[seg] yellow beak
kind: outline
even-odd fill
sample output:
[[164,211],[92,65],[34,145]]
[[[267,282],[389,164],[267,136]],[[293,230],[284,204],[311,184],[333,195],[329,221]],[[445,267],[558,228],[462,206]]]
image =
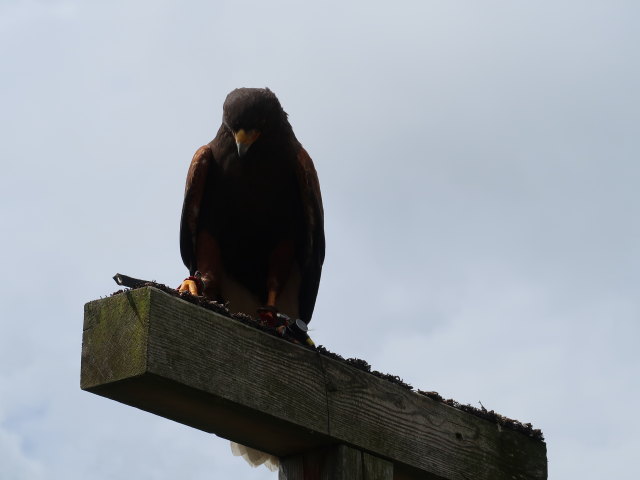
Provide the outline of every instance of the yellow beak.
[[248,132],[243,129],[241,129],[233,134],[236,142],[239,157],[243,157],[249,149],[252,144],[257,140],[260,135],[260,131],[256,130],[249,130]]

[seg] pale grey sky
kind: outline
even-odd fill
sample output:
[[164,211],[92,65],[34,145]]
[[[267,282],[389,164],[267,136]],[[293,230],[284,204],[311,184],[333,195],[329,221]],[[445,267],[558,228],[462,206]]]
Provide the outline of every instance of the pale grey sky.
[[232,455],[226,441],[78,389],[83,304],[118,289],[110,278],[116,271],[175,285],[186,275],[178,250],[178,227],[186,169],[195,150],[216,134],[226,93],[238,86],[268,86],[277,93],[297,134],[316,162],[325,201],[327,256],[313,327],[313,339],[344,356],[365,358],[375,369],[397,375],[417,387],[535,424],[546,436],[551,480],[639,479],[640,423],[632,408],[640,402],[639,306],[640,264],[639,188],[640,62],[638,55],[640,6],[633,1],[476,1],[322,2],[105,2],[4,0],[0,4],[0,209],[2,216],[0,334],[0,479],[276,479],[267,469],[253,470]]

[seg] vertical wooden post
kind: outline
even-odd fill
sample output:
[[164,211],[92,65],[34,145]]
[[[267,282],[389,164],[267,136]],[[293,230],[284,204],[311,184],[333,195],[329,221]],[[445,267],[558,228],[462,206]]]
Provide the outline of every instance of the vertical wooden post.
[[278,480],[393,480],[393,464],[388,461],[351,447],[344,445],[337,445],[292,456],[281,459],[281,463]]
[[394,475],[393,463],[362,451],[363,465],[364,469],[363,476],[363,480],[392,480]]

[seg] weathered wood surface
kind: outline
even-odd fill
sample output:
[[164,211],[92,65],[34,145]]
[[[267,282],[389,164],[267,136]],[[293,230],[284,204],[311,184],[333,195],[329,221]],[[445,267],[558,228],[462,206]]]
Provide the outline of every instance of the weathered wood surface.
[[546,444],[402,388],[389,382],[194,305],[149,287],[87,303],[85,309],[81,378],[81,388],[284,458],[329,445],[345,444],[391,462],[395,479],[423,478],[461,480],[535,480],[547,478]]
[[315,478],[322,480],[393,480],[393,463],[345,445],[338,445],[281,459],[281,463],[278,480],[305,480],[304,472],[309,469],[314,470]]

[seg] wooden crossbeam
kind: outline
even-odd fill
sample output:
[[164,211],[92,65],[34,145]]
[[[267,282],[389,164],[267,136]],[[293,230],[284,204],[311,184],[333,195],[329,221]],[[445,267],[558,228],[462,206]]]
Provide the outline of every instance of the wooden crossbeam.
[[394,479],[489,480],[541,480],[547,478],[546,443],[405,389],[395,384],[190,303],[151,287],[146,287],[85,304],[81,375],[81,388],[167,418],[276,455],[284,459],[283,468],[294,468],[295,458],[333,446],[339,458],[350,458],[344,448],[355,449],[363,460],[387,472],[392,469]]

